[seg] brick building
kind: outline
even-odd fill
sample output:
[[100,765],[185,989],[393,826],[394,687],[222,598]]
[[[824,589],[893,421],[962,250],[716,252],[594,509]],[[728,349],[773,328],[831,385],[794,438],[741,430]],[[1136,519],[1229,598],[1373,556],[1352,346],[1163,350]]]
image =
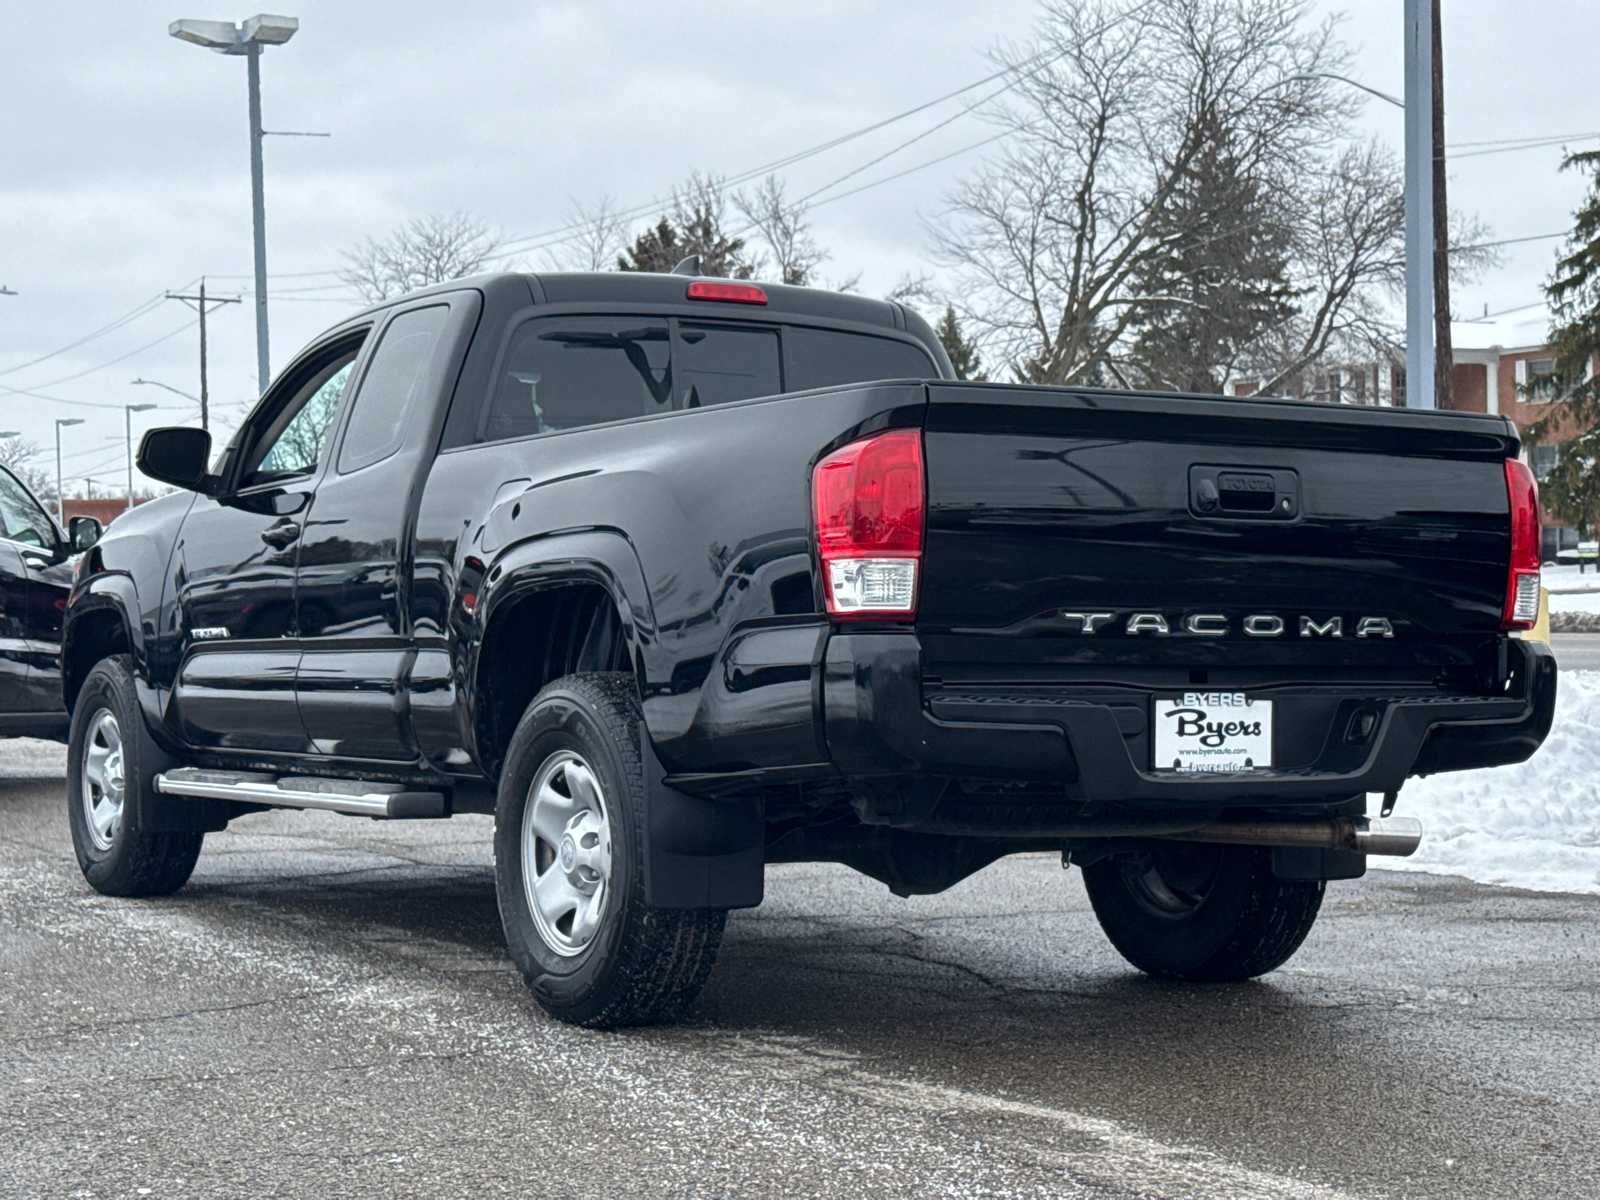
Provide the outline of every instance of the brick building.
[[[1521,429],[1547,416],[1556,397],[1554,389],[1540,384],[1554,372],[1554,357],[1547,343],[1550,320],[1548,310],[1541,304],[1498,317],[1453,322],[1452,408],[1459,411],[1504,414]],[[1544,556],[1553,559],[1559,551],[1574,548],[1579,540],[1576,529],[1545,519]],[[1527,456],[1536,474],[1542,478],[1554,466],[1560,451],[1559,442],[1575,431],[1556,425],[1557,435],[1550,443],[1538,446]]]
[[[104,526],[109,526],[113,520],[127,509],[128,505],[125,497],[106,499],[76,499],[68,497],[64,502],[63,521],[69,521],[74,516],[83,515],[95,517]],[[135,504],[143,503],[146,498],[137,498]]]

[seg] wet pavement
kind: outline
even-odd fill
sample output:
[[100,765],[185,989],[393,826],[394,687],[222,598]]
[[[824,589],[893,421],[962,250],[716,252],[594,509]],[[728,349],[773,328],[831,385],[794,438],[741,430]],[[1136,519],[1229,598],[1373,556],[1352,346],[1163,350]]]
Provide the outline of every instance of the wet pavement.
[[1255,983],[1202,987],[1152,982],[1128,968],[1099,934],[1078,876],[1044,855],[1007,859],[941,896],[900,901],[875,883],[832,865],[771,867],[765,905],[732,917],[713,981],[683,1026],[616,1033],[577,1031],[546,1019],[504,957],[493,895],[488,818],[380,823],[325,814],[260,813],[209,839],[192,884],[171,899],[128,902],[91,893],[72,860],[59,782],[11,760],[0,796],[0,1188],[5,1196],[1067,1197],[1580,1196],[1600,1194],[1599,898],[1522,893],[1426,875],[1381,873],[1331,887],[1317,927],[1287,966]]

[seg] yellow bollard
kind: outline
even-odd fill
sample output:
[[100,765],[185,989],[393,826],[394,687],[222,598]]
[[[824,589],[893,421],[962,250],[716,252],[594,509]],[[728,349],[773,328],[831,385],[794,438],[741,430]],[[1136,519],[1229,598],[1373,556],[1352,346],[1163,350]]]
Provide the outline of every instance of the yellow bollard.
[[1525,631],[1518,635],[1525,640],[1535,641],[1550,645],[1550,629],[1549,592],[1541,587],[1541,596],[1537,623],[1532,629]]

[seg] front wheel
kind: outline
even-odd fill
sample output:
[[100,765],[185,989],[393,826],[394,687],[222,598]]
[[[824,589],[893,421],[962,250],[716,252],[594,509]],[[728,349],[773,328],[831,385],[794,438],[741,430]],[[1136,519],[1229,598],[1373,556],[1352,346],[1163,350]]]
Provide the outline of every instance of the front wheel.
[[1083,868],[1084,882],[1098,921],[1114,946],[1132,965],[1153,976],[1193,981],[1237,981],[1265,974],[1289,959],[1302,943],[1318,915],[1324,883],[1279,881],[1270,869],[1270,852],[1266,848],[1205,843],[1149,842],[1138,852],[1104,858]]
[[88,883],[102,894],[127,897],[168,895],[180,889],[191,876],[202,846],[204,833],[150,832],[138,828],[138,816],[147,797],[153,796],[154,776],[169,763],[148,734],[137,698],[130,659],[116,655],[97,664],[86,678],[74,708],[69,745],[67,793],[70,829],[80,869]]
[[495,857],[497,896],[510,954],[541,1006],[561,1020],[598,1029],[662,1022],[678,1018],[700,992],[713,966],[725,919],[723,910],[652,909],[643,902],[643,874],[646,789],[641,757],[642,732],[635,680],[627,674],[597,673],[563,677],[535,696],[511,740],[501,778],[496,814]]

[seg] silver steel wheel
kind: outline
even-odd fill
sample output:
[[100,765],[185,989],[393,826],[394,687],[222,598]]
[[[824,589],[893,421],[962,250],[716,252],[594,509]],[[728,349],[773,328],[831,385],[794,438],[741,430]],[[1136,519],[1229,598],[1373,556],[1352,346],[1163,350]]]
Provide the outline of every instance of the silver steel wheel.
[[108,708],[97,714],[84,742],[81,776],[81,797],[88,833],[95,847],[103,853],[111,850],[117,829],[123,817],[126,792],[123,741],[118,720]]
[[609,896],[612,862],[611,832],[602,790],[596,775],[582,757],[571,751],[558,751],[543,762],[531,785],[523,814],[521,851],[524,890],[533,920],[545,944],[557,954],[571,958],[586,949],[598,931]]

